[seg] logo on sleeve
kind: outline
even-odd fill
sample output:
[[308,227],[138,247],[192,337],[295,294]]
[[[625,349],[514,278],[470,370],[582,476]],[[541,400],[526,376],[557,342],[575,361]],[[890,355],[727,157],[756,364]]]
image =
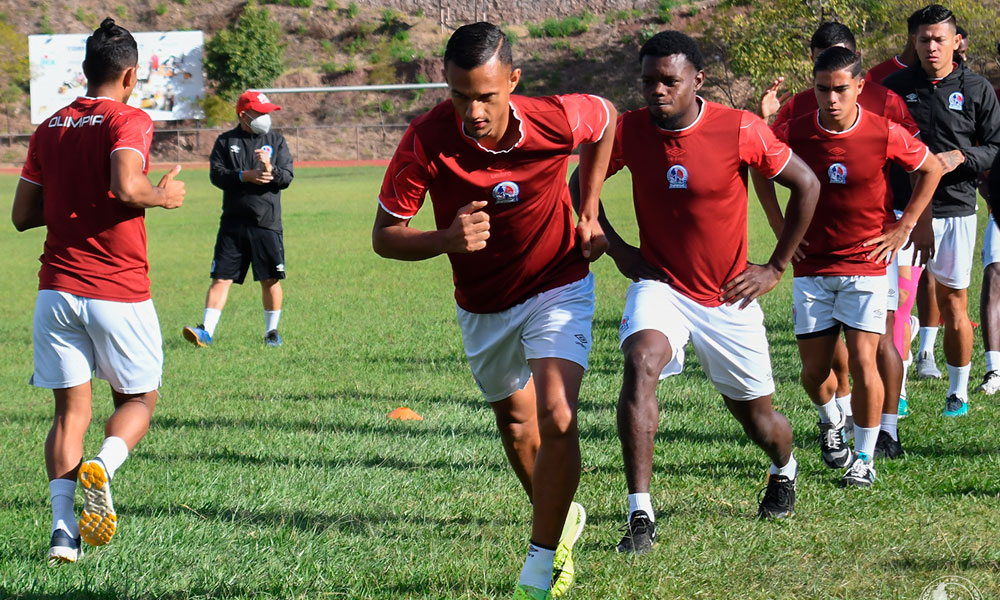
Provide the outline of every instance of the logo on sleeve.
[[905,96],[905,102],[910,103],[915,103],[919,102],[919,98],[917,94],[915,93],[910,93]]
[[832,184],[847,184],[847,170],[846,166],[839,162],[837,163],[833,163],[828,169],[829,182]]
[[958,111],[962,111],[964,106],[964,95],[960,92],[954,92],[949,96],[948,103],[949,103],[948,108],[952,110]]
[[686,168],[681,165],[672,165],[667,172],[667,178],[669,189],[688,189],[688,184],[689,174]]
[[496,204],[505,204],[518,202],[519,196],[519,187],[515,182],[509,181],[504,181],[494,186],[492,190],[492,196]]

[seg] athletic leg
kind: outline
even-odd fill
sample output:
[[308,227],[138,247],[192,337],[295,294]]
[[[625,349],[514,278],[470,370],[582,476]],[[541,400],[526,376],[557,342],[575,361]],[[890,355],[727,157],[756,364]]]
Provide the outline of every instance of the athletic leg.
[[844,486],[869,486],[874,482],[875,474],[873,459],[879,431],[884,395],[884,387],[880,377],[877,361],[878,347],[880,343],[880,334],[852,329],[845,331],[849,354],[849,363],[854,385],[852,389],[852,400],[855,418],[855,454],[851,463],[840,482]]
[[1000,390],[1000,263],[993,262],[984,268],[980,302],[980,325],[986,359],[986,374],[980,388],[984,393],[993,394]]
[[625,473],[629,494],[648,493],[651,476],[655,436],[657,432],[659,416],[656,389],[660,374],[664,367],[672,359],[672,351],[669,341],[663,333],[653,330],[644,330],[632,334],[623,342],[624,371],[617,411],[618,435],[622,448]]
[[527,386],[504,399],[490,404],[493,409],[496,423],[507,458],[530,501],[532,497],[532,475],[540,442],[537,417],[536,399],[533,380],[529,380]]

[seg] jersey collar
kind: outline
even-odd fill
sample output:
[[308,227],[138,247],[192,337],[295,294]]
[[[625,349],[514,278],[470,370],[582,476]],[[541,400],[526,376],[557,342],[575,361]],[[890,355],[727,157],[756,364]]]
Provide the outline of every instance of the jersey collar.
[[823,133],[833,136],[840,136],[849,134],[858,127],[862,119],[862,114],[863,110],[860,104],[858,104],[858,114],[854,123],[847,129],[843,131],[834,131],[824,128],[820,121],[820,110],[817,108],[815,120],[816,125]]
[[[478,141],[467,134],[464,130],[464,126],[461,119],[456,113],[457,122],[460,133],[467,141],[474,145],[479,149],[490,154],[505,154],[520,147],[523,143],[525,138],[525,128],[524,121],[511,98],[508,102],[512,113],[511,118],[518,123],[519,139],[509,148],[501,150],[494,150],[483,147]],[[508,129],[510,126],[510,122],[508,122]]]
[[654,123],[654,126],[660,133],[668,135],[682,135],[690,132],[699,125],[703,117],[707,110],[707,105],[704,99],[700,96],[696,95],[696,101],[699,105],[699,111],[695,120],[688,126],[678,129],[665,129],[660,127]]

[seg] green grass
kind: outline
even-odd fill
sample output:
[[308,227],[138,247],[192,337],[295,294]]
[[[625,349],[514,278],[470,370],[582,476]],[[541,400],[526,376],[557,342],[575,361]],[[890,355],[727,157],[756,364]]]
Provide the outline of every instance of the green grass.
[[[262,348],[263,318],[257,286],[234,287],[211,349],[195,350],[179,336],[182,326],[200,322],[221,198],[204,171],[184,171],[188,200],[178,211],[150,210],[147,218],[154,299],[164,332],[166,360],[163,388],[152,428],[115,479],[120,530],[111,545],[89,550],[80,564],[51,570],[44,565],[50,522],[42,446],[52,414],[51,393],[25,385],[31,370],[31,319],[43,233],[0,228],[7,287],[0,313],[0,465],[0,598],[508,598],[526,551],[530,511],[497,440],[491,416],[468,372],[455,319],[450,271],[445,258],[409,264],[379,259],[369,245],[381,168],[336,169],[301,169],[284,199],[288,276],[281,329],[286,345],[278,351]],[[661,417],[652,486],[660,543],[652,554],[635,560],[612,553],[627,507],[614,412],[621,373],[616,331],[627,284],[606,258],[594,265],[598,285],[591,370],[584,380],[579,412],[584,471],[577,498],[589,509],[588,525],[577,551],[578,582],[569,598],[760,598],[919,599],[924,587],[939,576],[958,575],[975,582],[986,599],[1000,596],[1000,412],[996,400],[974,393],[968,418],[941,420],[945,382],[910,382],[912,416],[901,424],[907,458],[879,465],[879,481],[870,492],[837,488],[839,473],[824,468],[814,441],[816,415],[797,382],[798,358],[790,322],[790,273],[764,301],[775,372],[777,405],[792,421],[800,470],[796,516],[785,523],[759,523],[753,517],[768,461],[745,438],[689,352],[685,373],[660,383]],[[626,173],[609,180],[604,196],[610,214],[627,237],[636,238]],[[97,452],[110,408],[108,389],[99,381],[85,454]],[[750,249],[756,261],[768,256],[774,241],[756,204],[751,204]],[[405,404],[425,416],[423,422],[388,422],[386,412]],[[1,176],[0,193],[7,210],[17,177]],[[977,334],[972,384],[983,374],[982,346]],[[978,274],[969,310],[978,315]],[[427,206],[414,226],[430,226]]]

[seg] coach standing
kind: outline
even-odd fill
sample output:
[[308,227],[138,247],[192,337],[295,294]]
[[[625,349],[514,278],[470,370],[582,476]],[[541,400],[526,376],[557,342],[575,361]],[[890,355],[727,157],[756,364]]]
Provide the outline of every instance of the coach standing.
[[280,347],[282,342],[277,330],[280,317],[283,291],[280,282],[285,276],[283,237],[280,199],[281,191],[289,186],[293,178],[292,158],[284,138],[280,133],[271,130],[271,112],[281,108],[270,102],[263,92],[249,90],[239,97],[236,108],[239,123],[237,127],[218,136],[210,158],[210,179],[213,184],[223,190],[223,206],[211,270],[212,283],[207,293],[203,324],[183,329],[184,337],[197,346],[210,346],[232,283],[242,284],[251,263],[253,270],[253,279],[260,282],[265,316],[265,343],[271,347]]
[[933,199],[933,224],[935,239],[935,252],[927,267],[937,281],[936,294],[945,325],[944,348],[949,376],[949,387],[943,415],[951,418],[966,414],[973,339],[972,327],[967,312],[967,289],[970,282],[977,227],[976,218],[976,182],[978,174],[988,169],[1000,148],[1000,107],[988,81],[967,69],[963,61],[955,62],[955,54],[961,42],[953,12],[937,4],[924,7],[916,15],[914,41],[919,63],[889,76],[882,83],[902,97],[921,132],[921,138],[943,163],[944,173]]

